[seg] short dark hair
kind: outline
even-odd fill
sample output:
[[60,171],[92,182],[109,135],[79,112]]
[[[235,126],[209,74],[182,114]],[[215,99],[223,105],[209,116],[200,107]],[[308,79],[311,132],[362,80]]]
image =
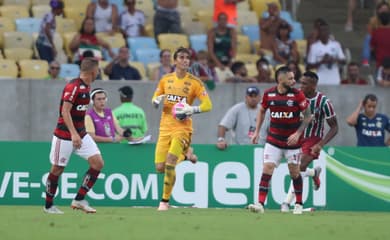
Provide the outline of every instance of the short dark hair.
[[234,74],[241,68],[245,66],[245,63],[241,61],[237,61],[233,63],[231,67],[231,70],[233,73]]
[[352,61],[348,64],[348,67],[353,66],[355,66],[360,67],[359,63]]
[[379,101],[378,100],[376,95],[374,94],[370,94],[372,93],[368,94],[364,97],[363,101],[363,105],[367,105],[366,104],[368,100],[375,102]]
[[280,75],[285,74],[289,72],[291,72],[291,70],[287,67],[289,66],[282,66],[278,68],[275,73],[275,79],[278,84],[278,79]]
[[188,48],[183,47],[179,47],[175,52],[173,56],[174,60],[176,60],[178,55],[178,54],[183,52],[188,54],[188,55],[191,59],[192,53]]
[[261,57],[263,58],[259,58],[256,62],[256,66],[257,66],[261,63],[263,63],[267,65],[269,65],[269,61],[265,58]]
[[385,57],[382,62],[382,67],[387,69],[390,68],[390,56],[386,57]]
[[307,72],[304,72],[303,76],[308,78],[312,79],[315,84],[317,84],[319,79],[317,74],[315,72],[309,71],[305,71]]
[[387,25],[390,23],[390,13],[388,12],[381,12],[383,13],[379,13],[378,16],[379,19],[382,25],[386,26]]

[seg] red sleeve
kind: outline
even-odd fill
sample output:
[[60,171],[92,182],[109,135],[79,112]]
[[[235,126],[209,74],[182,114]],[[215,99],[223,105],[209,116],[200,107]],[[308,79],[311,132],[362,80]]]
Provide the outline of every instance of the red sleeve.
[[376,37],[377,30],[374,30],[371,35],[370,46],[372,49],[375,49],[376,44],[376,40],[377,36]]
[[77,85],[75,84],[67,84],[64,89],[63,98],[62,96],[63,101],[71,102],[73,105],[75,102],[77,97],[78,91],[79,90]]
[[268,107],[268,95],[269,94],[265,93],[264,92],[261,104],[263,108],[263,109],[267,109]]
[[299,107],[301,111],[305,110],[309,105],[308,101],[302,91],[300,91],[297,96],[298,104],[299,102]]

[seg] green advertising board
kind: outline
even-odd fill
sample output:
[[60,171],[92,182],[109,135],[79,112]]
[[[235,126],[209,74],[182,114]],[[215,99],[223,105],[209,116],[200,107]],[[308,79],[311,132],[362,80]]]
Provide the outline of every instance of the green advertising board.
[[[242,208],[251,203],[257,201],[258,184],[261,172],[263,148],[258,146],[230,146],[226,151],[220,151],[213,145],[193,145],[199,160],[196,165],[186,161],[177,166],[176,184],[172,196],[171,205],[192,206],[204,208]],[[390,148],[329,147],[323,150],[320,157],[313,166],[320,166],[328,171],[321,171],[321,187],[317,192],[312,189],[312,179],[304,179],[304,193],[303,197],[305,206],[334,210],[390,211]],[[157,206],[161,196],[163,175],[155,173],[154,164],[154,144],[135,145],[117,144],[99,144],[105,163],[105,165],[94,188],[88,194],[88,200],[95,206]],[[2,157],[0,163],[0,205],[43,205],[45,194],[45,183],[50,166],[49,159],[50,143],[34,142],[0,142]],[[55,201],[59,205],[68,205],[76,194],[85,172],[88,168],[87,162],[74,154],[61,178]],[[275,171],[271,181],[271,187],[267,201],[267,208],[278,208],[284,198],[289,185],[288,167],[284,161]]]

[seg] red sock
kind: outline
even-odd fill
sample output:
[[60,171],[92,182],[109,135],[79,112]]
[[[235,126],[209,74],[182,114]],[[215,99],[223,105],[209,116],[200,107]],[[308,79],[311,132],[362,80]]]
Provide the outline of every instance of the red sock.
[[78,191],[77,196],[76,194],[75,200],[83,200],[88,191],[92,188],[95,183],[100,172],[100,171],[90,168],[89,169],[84,177],[83,182],[81,186]]
[[302,193],[303,183],[301,175],[299,174],[298,178],[292,179],[293,181],[294,190],[296,199],[296,203],[302,205]]
[[264,205],[267,195],[269,188],[269,181],[271,180],[272,176],[273,175],[270,175],[263,173],[261,178],[259,186],[258,201],[263,205]]
[[53,204],[53,199],[55,195],[57,188],[58,184],[58,180],[59,176],[54,175],[51,173],[49,173],[46,183],[46,197],[45,206],[46,208],[50,208]]

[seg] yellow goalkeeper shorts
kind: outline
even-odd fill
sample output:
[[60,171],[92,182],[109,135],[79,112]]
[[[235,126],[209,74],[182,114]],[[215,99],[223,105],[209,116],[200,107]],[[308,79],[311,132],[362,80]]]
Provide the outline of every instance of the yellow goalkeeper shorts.
[[160,134],[156,145],[155,158],[155,163],[161,163],[166,162],[166,158],[168,153],[172,154],[178,157],[178,162],[183,160],[191,142],[191,133],[182,131],[179,131],[171,133],[165,134],[160,132]]

